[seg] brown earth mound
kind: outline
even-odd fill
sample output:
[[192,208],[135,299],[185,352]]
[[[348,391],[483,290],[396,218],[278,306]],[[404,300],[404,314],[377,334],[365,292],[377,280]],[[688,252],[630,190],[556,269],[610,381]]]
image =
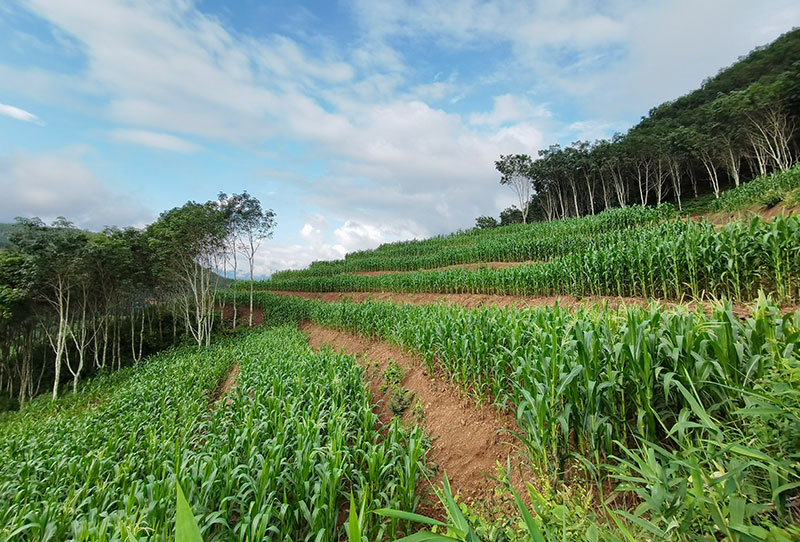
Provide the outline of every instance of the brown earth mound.
[[707,220],[716,226],[720,227],[734,220],[748,220],[755,216],[759,216],[764,220],[770,220],[775,217],[781,215],[787,216],[793,212],[800,213],[800,207],[790,207],[780,204],[770,208],[762,207],[754,207],[747,209],[735,211],[724,211],[700,214],[691,218],[697,219],[701,218]]
[[212,403],[216,404],[222,397],[233,389],[240,371],[239,363],[234,363],[230,369],[226,378],[219,384],[212,397]]
[[498,474],[497,464],[505,466],[510,459],[513,471],[512,482],[522,495],[526,494],[519,470],[520,460],[513,436],[505,432],[517,428],[513,416],[498,413],[492,406],[480,405],[459,393],[453,385],[440,374],[427,374],[420,360],[401,348],[348,333],[306,322],[299,327],[315,350],[327,345],[338,351],[358,355],[377,405],[376,411],[384,422],[390,421],[393,414],[388,408],[392,391],[381,387],[385,372],[392,360],[402,369],[403,375],[399,385],[414,393],[414,399],[403,415],[405,419],[413,423],[421,423],[432,440],[432,448],[429,459],[441,467],[434,483],[441,483],[445,471],[451,481],[453,490],[458,492],[466,502],[486,504],[492,500],[497,483],[489,478]]

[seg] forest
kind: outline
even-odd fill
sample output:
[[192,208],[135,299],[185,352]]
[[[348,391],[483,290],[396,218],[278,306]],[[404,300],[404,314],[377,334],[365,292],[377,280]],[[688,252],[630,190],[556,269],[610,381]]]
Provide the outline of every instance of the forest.
[[[590,215],[606,209],[631,205],[658,205],[671,201],[681,210],[684,201],[708,193],[718,199],[725,188],[734,187],[769,172],[789,170],[798,156],[797,131],[800,103],[800,30],[793,30],[766,47],[758,48],[737,63],[704,81],[702,87],[686,95],[655,107],[625,134],[615,134],[611,140],[577,141],[563,147],[555,143],[533,155],[503,155],[495,162],[503,184],[512,187],[519,199],[518,205],[505,211],[503,223],[524,222]],[[477,224],[484,227],[499,224],[493,217],[478,217]]]
[[8,234],[10,247],[0,254],[0,359],[0,388],[5,406],[21,406],[47,388],[55,400],[66,373],[75,393],[81,378],[141,361],[142,357],[188,339],[199,345],[208,345],[219,322],[214,308],[216,292],[230,282],[226,277],[229,264],[234,281],[240,266],[253,283],[256,252],[275,227],[275,213],[246,192],[202,203],[191,202],[166,212],[144,230],[111,228],[96,233],[79,229],[62,217],[48,225],[36,218],[19,218]]

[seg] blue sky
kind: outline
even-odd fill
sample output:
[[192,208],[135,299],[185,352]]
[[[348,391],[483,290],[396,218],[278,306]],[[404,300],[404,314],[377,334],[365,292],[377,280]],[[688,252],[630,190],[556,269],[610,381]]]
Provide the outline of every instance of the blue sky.
[[277,212],[278,226],[273,239],[265,244],[257,264],[260,273],[305,266],[312,260],[334,258],[387,241],[444,233],[472,226],[477,215],[496,215],[515,200],[500,184],[492,163],[501,154],[535,151],[552,143],[605,137],[628,128],[652,106],[685,93],[756,46],[770,42],[800,20],[800,3],[785,0],[543,1],[348,1],[297,2],[157,0],[8,0],[0,5],[0,221],[34,215],[49,220],[62,214],[82,227],[146,225],[160,212],[188,201],[214,199],[218,192],[248,191]]

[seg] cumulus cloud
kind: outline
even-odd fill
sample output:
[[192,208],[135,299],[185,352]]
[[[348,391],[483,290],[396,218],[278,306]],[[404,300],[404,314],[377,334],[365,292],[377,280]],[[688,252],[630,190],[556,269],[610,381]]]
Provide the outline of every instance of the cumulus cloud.
[[745,0],[711,0],[700,3],[690,0],[669,0],[661,2],[632,2],[628,0],[614,0],[600,3],[575,0],[529,2],[465,0],[456,11],[447,0],[389,0],[379,3],[368,0],[353,0],[353,13],[374,42],[390,43],[397,38],[428,40],[453,49],[487,49],[499,44],[510,47],[511,55],[503,61],[493,77],[509,83],[520,82],[541,93],[563,94],[591,114],[604,112],[605,120],[614,120],[611,115],[636,118],[652,106],[696,88],[704,78],[753,48],[773,40],[780,32],[789,30],[791,22],[800,20],[800,4],[792,0],[772,0],[756,3]]
[[21,121],[31,122],[42,125],[45,124],[36,115],[25,110],[6,104],[0,103],[0,115],[4,115]]
[[[291,162],[272,155],[282,188],[290,187],[296,208],[316,208],[325,218],[308,217],[304,224],[270,243],[261,268],[293,267],[397,238],[430,235],[470,226],[477,215],[496,214],[513,200],[500,189],[493,163],[500,154],[531,153],[561,137],[593,138],[628,125],[619,119],[638,118],[644,108],[697,86],[700,79],[754,46],[772,40],[785,21],[800,20],[800,5],[788,0],[768,0],[769,8],[743,0],[710,0],[701,6],[689,0],[639,3],[630,0],[534,2],[466,0],[456,9],[446,0],[352,0],[352,12],[361,31],[350,43],[310,50],[290,37],[273,34],[253,36],[231,29],[187,0],[137,1],[28,0],[26,6],[73,39],[86,59],[80,76],[0,66],[0,87],[23,81],[36,96],[57,101],[60,88],[89,97],[83,107],[121,127],[110,132],[113,139],[184,153],[199,150],[196,141],[230,144],[250,150],[275,141],[303,146],[303,155],[322,164],[313,179],[303,179]],[[508,52],[503,59],[494,58],[480,75],[466,81],[456,74],[422,79],[397,43],[409,42],[477,53],[493,47]],[[461,98],[481,86],[505,89],[495,92],[491,105],[476,99],[466,106]],[[91,172],[75,167],[75,178],[91,179]],[[555,119],[557,110],[569,110],[569,119]],[[458,101],[459,111],[447,106]]]
[[133,143],[159,149],[172,151],[182,153],[192,153],[198,151],[201,147],[171,134],[141,130],[120,129],[111,132],[111,137],[113,141]]
[[526,99],[509,94],[494,97],[494,106],[492,111],[484,113],[475,113],[470,115],[469,120],[471,124],[495,127],[511,123],[513,124],[536,118],[548,118],[553,117],[551,113],[543,104],[535,107]]
[[0,157],[0,190],[3,194],[0,204],[0,221],[11,221],[17,216],[29,217],[36,216],[48,222],[62,215],[80,227],[97,231],[108,225],[127,226],[142,226],[155,218],[154,214],[133,198],[110,187],[99,179],[82,160],[83,149],[66,149],[54,154],[38,154],[18,152]]

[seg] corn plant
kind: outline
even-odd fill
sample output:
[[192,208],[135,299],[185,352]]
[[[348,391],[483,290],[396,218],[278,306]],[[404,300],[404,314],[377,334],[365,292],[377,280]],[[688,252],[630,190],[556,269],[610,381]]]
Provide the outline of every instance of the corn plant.
[[371,276],[346,274],[301,276],[294,278],[280,278],[260,283],[260,289],[325,292],[334,291],[375,291],[528,295],[590,295],[635,296],[672,299],[725,297],[743,301],[756,299],[760,290],[775,292],[779,300],[797,300],[800,295],[800,218],[795,214],[786,217],[779,216],[768,222],[756,217],[749,221],[734,221],[717,230],[710,223],[679,220],[633,229],[605,233],[584,245],[574,245],[570,251],[540,263],[496,270],[459,268],[440,271],[419,271]]
[[[429,368],[440,368],[464,391],[516,414],[519,435],[533,464],[558,484],[583,471],[583,479],[602,488],[617,482],[619,489],[642,496],[654,486],[650,476],[630,474],[646,467],[661,473],[657,464],[670,463],[672,480],[688,479],[687,455],[675,455],[686,449],[698,462],[699,473],[715,473],[721,465],[731,474],[718,481],[724,492],[708,499],[725,508],[732,531],[787,530],[791,520],[790,505],[800,496],[800,456],[797,451],[800,417],[797,407],[800,359],[800,313],[782,315],[775,304],[762,295],[748,319],[735,318],[730,303],[720,302],[710,314],[680,308],[666,312],[660,306],[567,310],[559,306],[517,310],[488,307],[469,310],[449,305],[416,306],[387,303],[328,303],[260,293],[258,301],[277,320],[298,318],[395,342],[417,352]],[[710,514],[712,505],[693,509],[699,496],[683,490],[669,506],[690,518],[685,528],[686,537],[715,527],[694,520],[699,511]],[[651,532],[636,516],[618,515],[621,525]],[[654,507],[642,511],[655,526],[662,511]],[[736,515],[743,502],[746,515]],[[732,503],[735,494],[745,499]]]
[[[174,498],[184,492],[204,540],[337,540],[341,530],[337,518],[349,492],[355,494],[366,511],[389,506],[413,511],[418,501],[417,482],[424,472],[426,441],[419,429],[405,430],[396,423],[384,428],[375,414],[360,369],[353,358],[328,351],[316,355],[295,328],[278,328],[230,338],[206,349],[185,348],[158,355],[130,373],[127,379],[111,380],[103,393],[90,395],[99,402],[32,415],[23,411],[17,419],[6,419],[0,442],[0,538],[27,540],[163,540],[172,538],[176,519],[187,518]],[[407,526],[399,521],[383,520],[371,513],[364,516],[360,529],[368,540],[387,540],[402,534]],[[241,366],[235,390],[210,408],[213,390],[234,361]]]

